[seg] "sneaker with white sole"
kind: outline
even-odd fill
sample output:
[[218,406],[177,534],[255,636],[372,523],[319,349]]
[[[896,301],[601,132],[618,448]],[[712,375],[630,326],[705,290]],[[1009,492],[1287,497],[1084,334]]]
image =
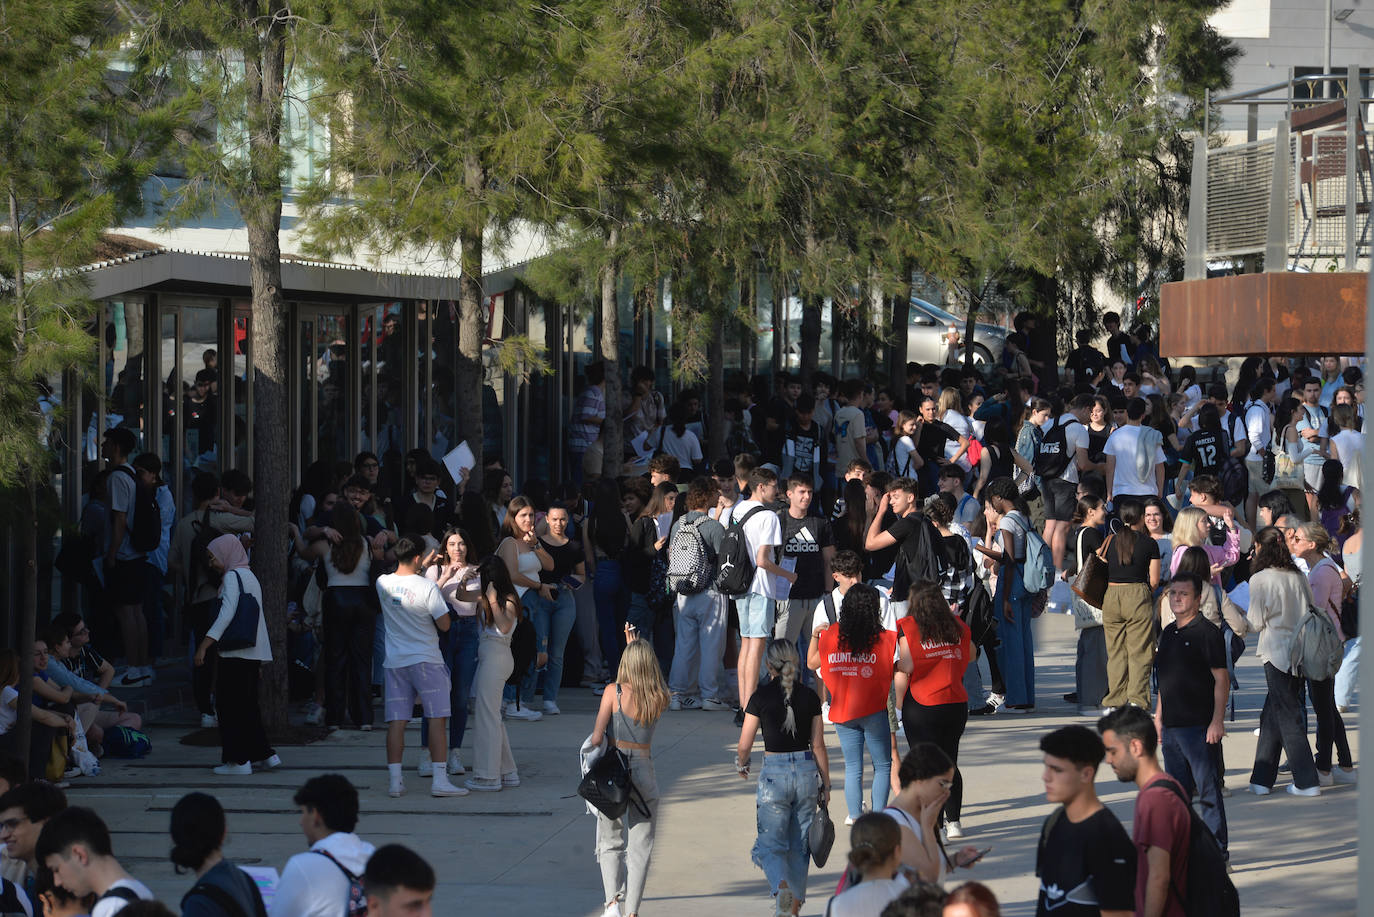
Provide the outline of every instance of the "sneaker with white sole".
[[689,695],[681,697],[681,710],[702,710],[702,702],[698,697]]
[[212,714],[202,714],[200,718],[200,724],[201,728],[213,728],[218,726],[218,721],[216,716]]
[[1334,767],[1331,772],[1334,782],[1341,785],[1357,785],[1357,772],[1354,767],[1347,769],[1338,767]]
[[435,797],[455,797],[468,795],[470,791],[465,788],[454,785],[441,770],[433,775],[431,789],[431,795]]
[[545,716],[556,716],[561,714],[561,710],[555,702],[545,700],[542,705],[542,714]]
[[725,711],[731,711],[734,709],[732,705],[726,702],[711,698],[707,698],[700,701],[700,709],[704,711],[720,712]]
[[471,791],[476,792],[499,792],[502,788],[502,782],[500,778],[482,778],[474,776],[465,781],[465,787]]
[[618,898],[613,900],[606,904],[601,917],[624,917]]
[[682,711],[682,698],[678,695],[672,695],[669,702],[668,710],[673,712]]
[[459,749],[451,749],[448,754],[447,765],[447,771],[450,776],[456,776],[465,775],[466,771],[462,763]]
[[144,685],[147,677],[142,672],[141,667],[129,667],[118,683],[123,687],[138,687]]
[[780,886],[774,902],[774,917],[791,917],[795,899],[793,892],[788,886]]
[[531,722],[535,722],[542,719],[541,713],[523,705],[519,706],[512,702],[505,705],[504,716],[509,719],[521,720]]
[[946,837],[951,840],[960,839],[965,836],[959,821],[949,821],[945,827]]
[[1324,772],[1318,771],[1318,783],[1319,787],[1329,787],[1334,786],[1334,778],[1331,772]]
[[402,777],[391,777],[389,783],[388,795],[393,798],[398,798],[406,794],[406,786]]
[[1272,788],[1257,784],[1251,783],[1249,786],[1249,791],[1255,795],[1260,796],[1266,796],[1272,794]]
[[1321,795],[1320,785],[1304,788],[1300,788],[1293,784],[1289,784],[1287,791],[1290,795],[1305,797],[1317,797]]
[[844,823],[846,827],[852,826],[855,822],[855,818],[851,816],[847,816]]
[[511,788],[518,787],[521,783],[518,771],[513,771],[502,775],[501,780],[502,787]]
[[156,673],[154,668],[151,666],[144,666],[142,669],[142,674],[144,679],[143,683],[145,686],[150,685],[154,682]]
[[222,776],[246,776],[252,774],[252,766],[250,762],[236,763],[225,763],[213,768],[213,773]]
[[994,708],[1002,706],[1005,702],[1005,694],[994,692],[990,692],[987,698],[986,703]]
[[282,761],[278,754],[274,753],[267,758],[262,760],[253,762],[253,766],[260,770],[272,770],[282,765]]
[[308,725],[320,725],[323,721],[325,712],[323,706],[313,702],[307,705],[307,709],[304,722]]
[[429,777],[433,776],[433,760],[426,754],[422,754],[419,762],[417,766],[417,772],[420,777]]

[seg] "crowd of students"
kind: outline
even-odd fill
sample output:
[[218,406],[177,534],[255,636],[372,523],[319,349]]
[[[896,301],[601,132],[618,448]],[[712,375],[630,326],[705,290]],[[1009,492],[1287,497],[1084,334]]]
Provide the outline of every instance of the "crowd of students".
[[[564,682],[604,692],[592,744],[615,741],[649,791],[649,815],[597,828],[608,914],[636,914],[653,839],[652,727],[664,712],[734,712],[742,777],[760,731],[766,749],[756,852],[779,914],[797,913],[806,891],[804,840],[816,802],[830,792],[824,729],[833,726],[844,761],[846,823],[858,827],[867,812],[901,812],[902,862],[928,882],[977,858],[973,847],[946,858],[939,840],[964,837],[959,742],[971,716],[1032,714],[1039,705],[1032,620],[1047,607],[1072,614],[1079,632],[1074,691],[1064,698],[1089,715],[1144,709],[1164,753],[1164,769],[1199,794],[1209,829],[1226,848],[1220,739],[1235,659],[1254,630],[1268,688],[1251,788],[1267,794],[1286,751],[1298,796],[1356,779],[1341,717],[1352,705],[1360,637],[1340,629],[1346,659],[1335,679],[1303,679],[1291,662],[1297,619],[1312,601],[1340,628],[1359,581],[1363,381],[1358,365],[1247,358],[1233,386],[1167,367],[1140,334],[1124,335],[1108,321],[1108,354],[1081,340],[1067,363],[1073,382],[1051,388],[1013,340],[1011,362],[993,373],[910,364],[904,391],[822,375],[729,386],[724,437],[735,457],[707,464],[701,400],[690,392],[669,405],[639,369],[620,411],[607,410],[599,365],[591,366],[568,433],[574,479],[559,487],[526,480],[519,495],[499,461],[485,463],[480,490],[418,450],[387,466],[365,451],[351,463],[311,465],[292,502],[291,654],[307,677],[307,723],[372,730],[375,697],[384,711],[391,796],[405,794],[403,736],[414,715],[424,721],[419,769],[439,798],[520,786],[505,723],[557,716]],[[233,650],[218,645],[247,597],[263,602],[245,547],[252,529],[251,480],[231,472],[194,478],[192,511],[179,521],[159,509],[160,544],[174,599],[193,635],[196,698],[204,725],[220,725],[224,777],[279,765],[254,705],[259,667],[272,656],[265,634]],[[91,613],[118,627],[128,665],[117,686],[147,683],[150,636],[163,626],[141,603],[154,562],[141,487],[161,494],[156,456],[131,454],[128,430],[113,429],[104,438],[109,467],[93,484],[89,527],[98,544]],[[78,639],[82,618],[59,620],[47,643],[80,682],[38,673],[31,778],[60,731],[98,748],[102,729],[130,721],[109,688],[116,671]],[[1094,556],[1106,567],[1106,588],[1096,608],[1067,587]],[[619,412],[629,450],[615,475],[598,431]],[[0,655],[0,678],[10,673],[0,723],[13,714],[17,665]],[[1308,698],[1318,720],[1315,758],[1305,732]],[[472,715],[469,779],[461,752]],[[865,801],[865,754],[873,775]]]

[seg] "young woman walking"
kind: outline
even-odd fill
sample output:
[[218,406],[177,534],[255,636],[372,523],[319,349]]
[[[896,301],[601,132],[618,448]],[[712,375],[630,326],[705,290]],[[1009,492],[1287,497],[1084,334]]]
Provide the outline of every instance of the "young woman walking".
[[520,781],[501,714],[502,692],[514,666],[510,638],[523,613],[523,608],[505,563],[496,555],[483,560],[479,568],[481,596],[478,603],[478,613],[481,624],[477,669],[473,684],[475,725],[473,775],[465,784],[470,791],[495,792],[505,787],[517,787]]
[[797,681],[801,663],[795,645],[787,640],[772,640],[766,652],[765,665],[772,680],[750,696],[737,751],[737,769],[742,779],[749,777],[751,752],[758,730],[763,730],[765,751],[756,798],[758,834],[752,853],[753,862],[764,871],[775,901],[775,917],[798,914],[805,899],[810,862],[808,833],[819,802],[824,806],[828,800],[830,780],[820,701],[815,692]]
[[652,738],[656,724],[669,704],[670,696],[651,644],[626,626],[627,645],[621,655],[616,680],[604,691],[589,744],[599,746],[608,734],[615,746],[629,758],[631,778],[648,813],[647,817],[632,803],[620,818],[613,820],[598,812],[596,856],[601,870],[605,900],[605,917],[637,917],[653,848],[655,823],[659,795],[651,752]]
[[944,808],[948,838],[964,837],[960,821],[964,781],[957,766],[959,743],[968,720],[968,695],[963,683],[964,670],[974,658],[970,630],[956,615],[937,584],[926,582],[914,585],[910,591],[909,614],[898,621],[901,659],[911,661],[912,668],[908,690],[902,700],[903,725],[909,748],[928,741],[942,749],[956,766],[948,800]]

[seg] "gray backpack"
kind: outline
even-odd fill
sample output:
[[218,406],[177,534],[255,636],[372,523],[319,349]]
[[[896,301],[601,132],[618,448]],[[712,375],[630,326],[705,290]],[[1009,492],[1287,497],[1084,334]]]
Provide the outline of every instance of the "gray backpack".
[[667,572],[667,583],[670,590],[680,595],[693,595],[701,593],[714,583],[716,572],[716,560],[713,552],[700,533],[700,524],[710,517],[703,516],[691,521],[681,520],[668,545]]
[[1343,658],[1343,646],[1336,626],[1329,615],[1309,604],[1295,629],[1292,647],[1292,671],[1294,675],[1316,681],[1323,681],[1333,678],[1341,666]]

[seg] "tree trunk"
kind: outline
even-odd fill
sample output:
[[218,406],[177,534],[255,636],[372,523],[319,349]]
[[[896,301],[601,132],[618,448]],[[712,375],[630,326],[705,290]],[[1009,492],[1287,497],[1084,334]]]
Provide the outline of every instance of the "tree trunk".
[[973,368],[974,353],[973,344],[978,314],[981,308],[983,296],[982,292],[985,288],[976,288],[970,285],[967,311],[962,343],[964,352],[962,365],[966,368]]
[[624,411],[619,363],[618,290],[620,257],[617,251],[619,244],[619,229],[611,228],[605,232],[606,259],[601,268],[599,280],[601,317],[601,351],[605,369],[604,393],[606,406],[606,419],[603,425],[603,476],[618,478],[623,470],[623,421]]
[[1037,371],[1040,392],[1051,391],[1059,384],[1058,362],[1058,321],[1059,281],[1056,276],[1036,273],[1034,287],[1035,301],[1033,311],[1037,318],[1037,328],[1029,347],[1029,357],[1041,362],[1042,366]]
[[799,346],[800,352],[799,371],[805,387],[818,367],[822,311],[822,297],[818,294],[806,294],[803,299]]
[[[459,327],[455,357],[455,372],[456,418],[461,432],[477,460],[477,465],[471,470],[468,487],[476,489],[482,486],[484,455],[482,348],[485,328],[485,315],[481,277],[485,229],[483,215],[479,214],[460,229]],[[465,161],[464,180],[466,189],[474,197],[481,194],[486,182],[486,171],[476,158],[471,156]]]
[[789,297],[789,286],[786,272],[776,275],[778,282],[773,284],[771,304],[771,321],[773,329],[769,391],[773,392],[773,381],[784,366],[784,352],[787,345],[787,317],[786,302]]
[[[707,436],[706,453],[709,461],[714,462],[725,456],[724,375],[725,327],[728,320],[729,310],[715,299],[715,291],[707,291],[712,300],[707,306],[716,313],[713,327],[706,396],[706,428]],[[747,283],[742,286],[741,293],[747,292]]]
[[904,261],[905,279],[908,285],[902,292],[891,297],[889,301],[889,331],[890,338],[888,358],[889,366],[889,383],[893,397],[905,401],[906,383],[907,378],[906,365],[908,358],[908,327],[910,319],[910,301],[914,292],[909,286],[916,270],[912,262]]
[[253,552],[253,570],[260,582],[273,660],[265,666],[259,697],[264,726],[271,732],[289,726],[286,637],[287,553],[280,547],[287,543],[291,483],[288,442],[288,314],[282,295],[280,228],[282,208],[282,127],[288,16],[282,0],[274,0],[258,26],[259,3],[241,0],[239,11],[243,28],[257,35],[257,53],[244,60],[248,105],[249,148],[248,181],[237,203],[245,222],[248,237],[254,343],[255,469],[255,541],[261,548]]
[[[37,591],[37,485],[31,469],[25,475],[24,493],[27,501],[27,510],[15,531],[19,537],[23,568],[25,573],[19,610],[17,642],[19,655],[19,697],[17,703],[17,720],[14,727],[16,744],[20,756],[27,766],[31,737],[34,659],[32,650],[36,635]],[[25,309],[21,295],[19,299],[19,310]],[[30,774],[30,778],[43,778],[42,774]]]

